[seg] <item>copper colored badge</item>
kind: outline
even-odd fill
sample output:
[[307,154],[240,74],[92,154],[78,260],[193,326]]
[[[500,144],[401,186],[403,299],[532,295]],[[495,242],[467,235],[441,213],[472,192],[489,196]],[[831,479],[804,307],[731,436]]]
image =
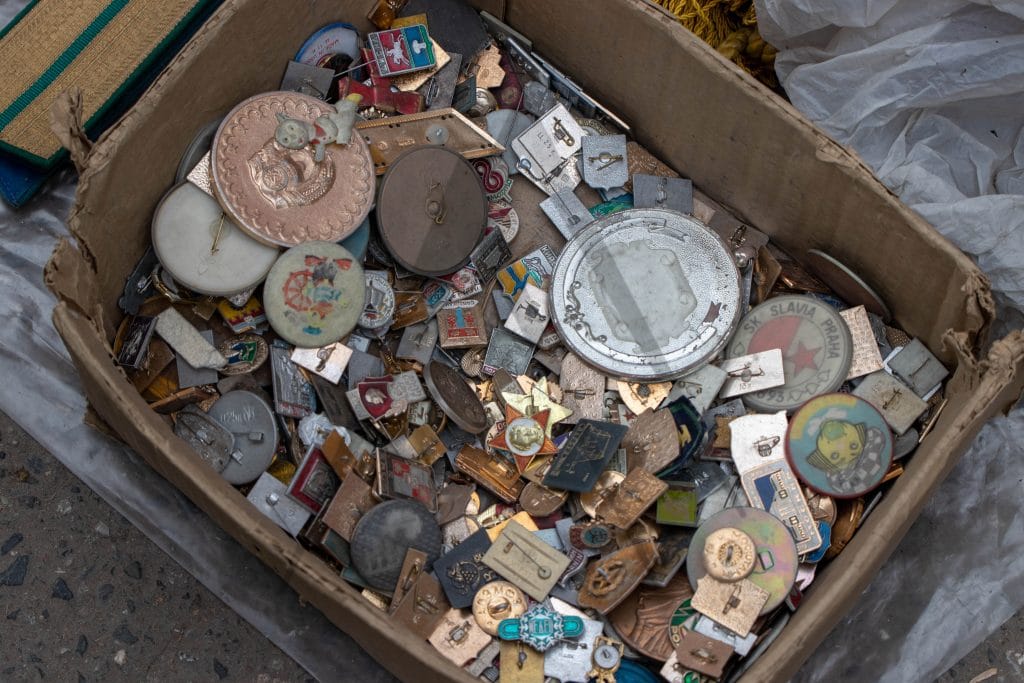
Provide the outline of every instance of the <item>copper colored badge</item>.
[[623,402],[634,415],[639,415],[646,410],[655,410],[667,396],[672,387],[672,382],[642,383],[619,381],[617,385],[619,394]]
[[212,149],[212,175],[216,193],[229,217],[255,239],[268,244],[290,246],[313,240],[337,242],[354,232],[366,218],[374,199],[375,175],[369,149],[361,136],[354,135],[348,145],[328,144],[324,161],[315,161],[313,147],[309,145],[301,149],[287,149],[275,140],[279,114],[305,122],[313,122],[317,117],[334,112],[334,108],[319,99],[297,93],[278,92],[257,95],[242,102],[223,121],[215,137]]
[[558,510],[566,500],[569,492],[552,490],[534,482],[528,482],[519,498],[520,504],[526,512],[535,517],[545,517],[552,514]]
[[428,573],[420,572],[409,589],[405,593],[401,600],[393,610],[392,615],[395,620],[405,625],[419,638],[426,639],[430,636],[443,616],[450,607],[440,583]]
[[674,647],[669,633],[670,621],[678,606],[685,600],[692,597],[693,592],[686,575],[677,574],[664,588],[643,586],[632,592],[609,616],[611,624],[629,647],[659,661],[666,661],[671,655]]
[[450,609],[442,618],[429,638],[429,642],[445,657],[461,668],[477,656],[479,652],[491,642],[491,636],[481,629],[471,614],[467,610]]
[[591,563],[588,568],[582,587],[579,592],[578,603],[581,608],[592,608],[603,614],[607,614],[622,602],[636,587],[647,572],[655,563],[658,555],[656,545],[652,540],[628,546]]
[[831,531],[831,544],[823,559],[828,560],[834,559],[842,551],[852,538],[863,516],[865,508],[865,503],[863,498],[839,501],[836,520]]
[[482,234],[487,221],[488,205],[480,178],[470,164],[457,154],[443,147],[425,146],[407,152],[395,161],[382,181],[377,211],[380,234],[385,246],[398,263],[414,273],[429,276],[447,275],[465,265]]
[[683,637],[676,649],[677,665],[682,669],[687,669],[701,673],[714,679],[718,679],[722,676],[725,666],[733,652],[732,646],[727,643],[714,639],[693,631],[683,631]]
[[621,445],[626,451],[629,469],[640,468],[654,475],[666,467],[679,456],[679,438],[676,424],[671,412],[665,408],[653,411],[644,411],[634,419]]
[[354,473],[350,473],[344,480],[338,491],[324,513],[322,519],[325,524],[340,535],[345,541],[350,541],[354,527],[363,514],[376,504],[371,492],[370,486]]
[[597,507],[607,498],[611,497],[625,478],[623,473],[613,470],[605,470],[600,476],[592,490],[579,495],[580,506],[586,514],[593,518],[597,516]]
[[643,469],[633,468],[615,491],[598,505],[596,511],[599,518],[621,529],[629,528],[640,516],[650,506],[668,489],[668,485]]
[[457,455],[455,465],[458,470],[466,474],[505,503],[513,504],[521,493],[525,485],[513,463],[502,456],[489,453],[473,446],[464,445]]
[[424,552],[410,547],[407,552],[387,611],[391,614],[395,612],[405,597],[412,588],[420,574],[424,573],[426,568],[427,556]]

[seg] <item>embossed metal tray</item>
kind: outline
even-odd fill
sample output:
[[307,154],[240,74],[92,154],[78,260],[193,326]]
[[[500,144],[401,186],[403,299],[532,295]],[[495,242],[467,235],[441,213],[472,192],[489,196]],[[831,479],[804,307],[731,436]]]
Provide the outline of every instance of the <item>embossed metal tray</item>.
[[584,360],[619,378],[650,381],[677,377],[713,358],[725,345],[738,319],[740,298],[740,276],[729,251],[720,238],[700,222],[681,213],[659,209],[632,209],[597,220],[569,241],[556,263],[551,288],[553,320],[565,343]]

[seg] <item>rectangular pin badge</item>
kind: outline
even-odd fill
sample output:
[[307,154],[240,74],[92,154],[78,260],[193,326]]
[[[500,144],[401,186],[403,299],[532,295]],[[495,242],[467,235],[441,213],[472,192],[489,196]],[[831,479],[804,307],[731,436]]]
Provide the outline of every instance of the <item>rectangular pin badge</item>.
[[505,327],[510,331],[528,341],[535,343],[539,341],[550,321],[548,301],[548,293],[531,283],[527,283],[522,293],[516,302],[511,313],[505,323]]
[[857,378],[883,369],[883,361],[864,305],[839,312],[850,332],[853,342],[853,357],[847,379]]
[[592,222],[594,218],[590,211],[572,190],[562,190],[552,195],[540,203],[540,207],[566,240],[570,239],[577,233]]
[[536,601],[543,601],[569,564],[569,558],[556,550],[519,524],[513,521],[508,524],[497,539],[483,557],[482,562],[521,589]]
[[599,477],[618,448],[628,429],[625,425],[587,419],[580,419],[571,434],[554,459],[543,480],[543,485],[554,489],[584,493],[593,489]]
[[771,350],[725,360],[719,363],[719,368],[726,372],[727,377],[719,393],[719,398],[730,398],[783,385],[785,381],[781,349]]

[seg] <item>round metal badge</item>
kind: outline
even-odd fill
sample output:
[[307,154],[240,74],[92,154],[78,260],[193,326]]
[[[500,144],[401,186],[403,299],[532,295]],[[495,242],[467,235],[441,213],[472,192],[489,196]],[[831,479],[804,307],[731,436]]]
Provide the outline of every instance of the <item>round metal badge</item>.
[[278,439],[277,425],[273,410],[264,400],[254,393],[242,390],[227,392],[211,406],[208,414],[234,435],[235,452],[221,472],[221,476],[230,483],[236,485],[246,484],[255,480],[270,465],[275,453]]
[[337,244],[326,242],[311,242],[291,248],[281,255],[268,274],[264,288],[264,305],[268,320],[276,333],[287,341],[301,347],[321,347],[337,341],[354,329],[363,310],[366,286],[362,267],[352,254]]
[[442,533],[433,515],[419,502],[400,500],[390,500],[374,506],[359,519],[352,533],[351,544],[351,555],[353,566],[372,588],[387,591],[395,589],[407,551],[412,547],[423,552],[428,556],[424,570],[428,571],[441,554]]
[[680,213],[657,209],[631,209],[596,220],[570,240],[556,262],[550,290],[554,325],[567,346],[583,359],[615,377],[646,381],[675,378],[706,362],[724,348],[739,316],[740,276],[728,248],[716,234],[697,221]]
[[489,204],[488,217],[488,228],[497,228],[501,233],[507,243],[511,243],[518,234],[520,223],[518,215],[510,202],[498,202]]
[[310,144],[301,149],[285,148],[274,139],[281,115],[311,124],[318,117],[336,112],[334,107],[316,98],[293,92],[273,92],[254,96],[242,102],[221,122],[212,147],[212,178],[216,196],[232,220],[258,241],[287,247],[313,240],[336,242],[354,233],[367,217],[374,200],[375,170],[368,146],[361,136],[355,134],[347,145],[327,144],[325,160],[317,162]]
[[[675,645],[671,638],[671,625],[676,622],[684,605],[688,607],[693,591],[683,573],[678,573],[663,587],[641,585],[608,615],[608,619],[625,644],[647,656],[660,661],[666,661],[673,653]],[[693,610],[688,610],[686,617],[694,614]]]
[[891,320],[891,313],[884,301],[867,283],[849,268],[830,255],[818,250],[812,249],[807,251],[805,262],[812,272],[834,291],[840,298],[852,307],[863,305],[870,312],[879,316],[885,321]]
[[365,272],[366,289],[364,306],[358,321],[358,326],[369,331],[377,331],[387,327],[392,323],[396,309],[396,301],[394,291],[388,280],[386,272],[381,271]]
[[153,216],[151,230],[154,250],[161,264],[179,283],[198,293],[216,296],[230,296],[258,285],[264,278],[278,257],[279,250],[255,240],[237,227],[222,211],[216,200],[191,183],[185,182],[176,186],[161,199]]
[[478,434],[488,429],[488,425],[486,412],[478,396],[457,371],[437,361],[433,361],[424,366],[423,375],[427,387],[433,399],[445,413],[462,429],[473,434]]
[[700,526],[694,534],[687,557],[687,573],[691,586],[696,587],[698,580],[709,574],[705,561],[705,545],[710,535],[721,529],[735,529],[747,535],[753,542],[755,549],[754,567],[747,579],[771,594],[759,614],[764,615],[781,605],[794,585],[798,567],[798,553],[792,536],[786,526],[770,513],[758,509],[746,507],[735,507],[726,509],[714,515]]
[[796,475],[814,491],[836,498],[856,498],[876,488],[883,480],[893,460],[893,439],[887,424],[877,409],[865,400],[850,394],[833,393],[813,398],[796,411],[790,423],[786,440],[787,458]]
[[795,409],[814,396],[835,391],[846,379],[853,358],[853,343],[848,327],[835,309],[813,297],[804,295],[786,295],[770,299],[752,309],[740,322],[727,351],[727,357],[732,358],[774,349],[782,349],[785,383],[781,386],[744,395],[742,399],[747,406],[760,412],[772,412]]
[[472,609],[475,620],[482,629],[491,635],[497,635],[499,623],[504,619],[516,618],[525,613],[527,609],[527,600],[522,591],[511,583],[504,581],[493,581],[480,587],[473,600]]
[[240,334],[226,340],[218,346],[218,351],[228,360],[228,364],[219,370],[221,374],[229,376],[244,374],[252,372],[262,366],[269,356],[269,346],[260,334]]
[[381,239],[390,253],[399,264],[416,274],[434,277],[452,273],[466,264],[472,251],[482,236],[487,222],[488,205],[480,177],[472,165],[458,154],[445,148],[428,146],[414,149],[403,154],[392,163],[382,181],[378,201],[377,216]]

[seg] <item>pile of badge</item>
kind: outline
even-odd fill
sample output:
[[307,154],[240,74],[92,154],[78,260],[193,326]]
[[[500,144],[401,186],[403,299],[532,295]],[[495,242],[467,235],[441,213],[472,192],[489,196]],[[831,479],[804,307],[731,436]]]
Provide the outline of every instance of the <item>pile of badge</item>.
[[654,680],[697,681],[741,672],[778,634],[822,564],[841,552],[942,409],[943,366],[923,345],[890,325],[887,306],[855,273],[827,254],[811,250],[800,265],[632,141],[628,127],[535,52],[525,36],[452,0],[380,2],[370,17],[381,30],[363,37],[347,24],[329,25],[310,38],[287,67],[280,91],[255,95],[198,135],[152,221],[153,246],[126,284],[116,356],[136,387],[204,463],[242,491],[259,510],[335,568],[371,602],[458,665],[490,681]]

